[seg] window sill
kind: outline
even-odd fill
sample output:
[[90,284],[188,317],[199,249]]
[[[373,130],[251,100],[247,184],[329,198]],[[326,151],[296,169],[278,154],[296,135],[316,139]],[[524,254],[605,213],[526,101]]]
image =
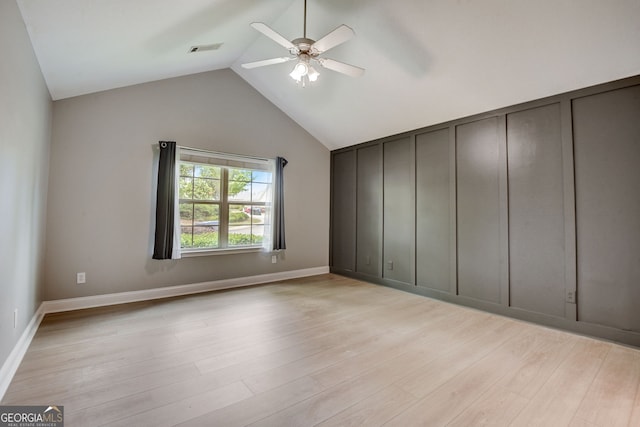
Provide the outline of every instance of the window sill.
[[182,258],[197,257],[205,256],[222,255],[227,255],[249,253],[254,253],[263,251],[262,247],[246,247],[248,248],[216,249],[190,250],[184,250],[180,253]]

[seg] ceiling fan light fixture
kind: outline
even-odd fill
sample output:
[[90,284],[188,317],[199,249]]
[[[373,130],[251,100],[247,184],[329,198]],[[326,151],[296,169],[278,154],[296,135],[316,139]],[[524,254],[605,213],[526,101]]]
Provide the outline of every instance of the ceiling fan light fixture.
[[307,63],[303,61],[298,61],[294,67],[290,75],[294,80],[299,81],[302,77],[307,75],[309,71],[309,67]]
[[306,87],[306,83],[318,81],[317,80],[319,76],[319,72],[312,67],[307,61],[303,59],[298,61],[289,75],[293,79],[298,83],[302,83],[302,87]]
[[302,60],[298,61],[289,75],[293,79],[304,88],[309,83],[316,82],[319,76],[319,72],[312,67],[307,60]]
[[313,82],[317,81],[317,80],[319,76],[320,75],[318,71],[316,70],[311,66],[308,67],[308,72],[307,74],[310,81]]

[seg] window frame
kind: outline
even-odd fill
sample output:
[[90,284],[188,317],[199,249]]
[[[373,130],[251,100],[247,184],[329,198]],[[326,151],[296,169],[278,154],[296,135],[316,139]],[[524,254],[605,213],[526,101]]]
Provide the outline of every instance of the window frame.
[[[180,250],[183,257],[252,252],[262,251],[266,240],[271,240],[267,233],[271,234],[271,210],[273,206],[273,197],[274,173],[272,160],[192,149],[182,148],[177,160],[178,165],[177,169],[179,172],[182,164],[210,166],[218,167],[220,171],[219,178],[220,185],[219,192],[219,200],[209,199],[202,200],[193,198],[189,199],[181,198],[178,191],[178,205],[185,203],[195,204],[200,203],[218,206],[218,247],[182,247],[182,241],[180,237]],[[254,206],[264,207],[264,226],[262,242],[245,245],[229,245],[229,236],[232,226],[229,220],[229,209],[231,205],[249,206],[252,212]],[[229,179],[232,169],[251,171],[251,179],[247,181],[250,185],[251,199],[253,198],[252,187],[254,183],[254,172],[261,171],[271,173],[271,182],[258,181],[259,184],[267,184],[269,197],[263,202],[258,202],[251,200],[229,200]],[[250,234],[253,235],[253,214],[250,213]],[[195,226],[195,215],[192,215],[191,232],[192,237]],[[178,188],[184,175],[179,173],[177,182]],[[198,161],[197,158],[204,159],[218,159],[211,161]],[[182,225],[180,224],[180,236],[182,236]],[[196,178],[194,169],[192,179]],[[178,218],[179,223],[182,218]]]

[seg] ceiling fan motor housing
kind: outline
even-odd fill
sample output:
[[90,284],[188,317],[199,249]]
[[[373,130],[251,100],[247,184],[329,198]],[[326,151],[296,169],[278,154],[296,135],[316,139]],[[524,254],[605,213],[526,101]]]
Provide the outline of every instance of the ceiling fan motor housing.
[[[297,38],[292,41],[292,44],[294,44],[300,53],[307,54],[314,58],[316,56],[320,53],[316,52],[312,52],[311,49],[312,45],[316,42],[314,40],[307,38]],[[298,52],[293,51],[292,54],[297,54]]]

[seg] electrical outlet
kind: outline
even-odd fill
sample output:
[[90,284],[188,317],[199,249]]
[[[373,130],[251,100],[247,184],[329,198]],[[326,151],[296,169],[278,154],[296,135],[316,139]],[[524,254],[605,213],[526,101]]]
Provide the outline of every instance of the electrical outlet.
[[388,261],[388,270],[393,270],[394,265],[393,261]]
[[277,255],[272,255],[271,261],[273,264],[277,263]]
[[15,308],[14,311],[14,329],[18,328],[17,327],[18,317],[18,308]]
[[85,284],[86,282],[86,273],[84,272],[80,272],[78,273],[77,274],[77,284]]
[[575,304],[576,302],[576,292],[570,291],[568,292],[567,293],[566,302],[568,303]]

